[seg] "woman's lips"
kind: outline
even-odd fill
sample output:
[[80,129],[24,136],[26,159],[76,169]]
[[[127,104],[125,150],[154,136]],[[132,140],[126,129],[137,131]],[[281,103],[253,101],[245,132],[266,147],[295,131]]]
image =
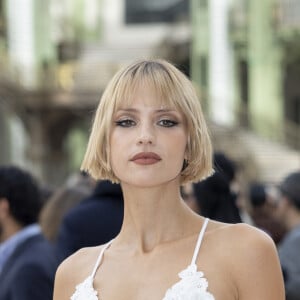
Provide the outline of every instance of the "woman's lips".
[[130,161],[131,161],[137,164],[144,165],[149,165],[154,164],[160,161],[161,159],[161,157],[155,153],[151,152],[143,152],[135,155],[133,157]]

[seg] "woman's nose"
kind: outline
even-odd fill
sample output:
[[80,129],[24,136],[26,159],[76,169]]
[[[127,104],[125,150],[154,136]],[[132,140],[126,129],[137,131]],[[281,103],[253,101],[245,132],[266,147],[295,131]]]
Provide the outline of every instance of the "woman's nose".
[[142,126],[141,126],[138,138],[138,144],[153,144],[155,142],[155,138],[154,129],[149,125],[144,125]]

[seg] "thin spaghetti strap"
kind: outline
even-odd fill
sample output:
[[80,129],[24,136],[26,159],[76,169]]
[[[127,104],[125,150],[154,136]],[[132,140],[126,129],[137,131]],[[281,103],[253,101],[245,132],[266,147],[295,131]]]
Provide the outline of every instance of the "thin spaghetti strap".
[[96,272],[102,260],[104,252],[111,244],[113,240],[109,241],[107,244],[106,243],[103,247],[97,259],[96,263],[92,272],[91,277],[94,278]]
[[192,265],[196,263],[196,261],[200,248],[203,238],[205,232],[209,219],[210,218],[207,218],[205,219],[200,232],[199,235],[194,252],[193,257],[191,262],[191,266]]

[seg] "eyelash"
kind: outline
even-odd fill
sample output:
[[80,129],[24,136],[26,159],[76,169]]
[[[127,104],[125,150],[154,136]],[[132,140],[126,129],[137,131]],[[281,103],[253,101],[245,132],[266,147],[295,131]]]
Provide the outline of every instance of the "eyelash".
[[136,124],[135,123],[133,120],[129,119],[122,119],[124,120],[119,120],[115,122],[116,126],[125,127],[125,128],[130,127]]
[[172,120],[167,119],[163,119],[158,122],[159,123],[163,123],[165,124],[161,124],[161,126],[169,128],[169,127],[173,127],[179,124],[177,123],[179,122]]
[[[130,119],[122,119],[124,120],[119,120],[115,122],[116,126],[125,127],[123,128],[128,128],[133,126],[137,123],[134,120]],[[157,124],[160,126],[167,128],[173,127],[179,124],[177,121],[166,119],[162,119],[157,122]]]

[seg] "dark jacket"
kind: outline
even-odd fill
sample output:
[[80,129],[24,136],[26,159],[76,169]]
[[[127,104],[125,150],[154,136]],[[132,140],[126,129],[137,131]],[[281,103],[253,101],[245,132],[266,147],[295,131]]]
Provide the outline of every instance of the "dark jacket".
[[29,238],[20,244],[15,250],[4,266],[0,276],[0,300],[53,300],[53,292],[54,280],[57,264],[52,247],[41,234],[38,234]]
[[85,199],[77,206],[72,209],[66,215],[63,219],[58,235],[56,246],[59,259],[62,260],[81,248],[85,247],[101,245],[107,242],[116,236],[120,231],[123,219],[123,197],[120,185],[112,183],[108,181],[100,181],[97,185],[93,194],[89,197]]
[[230,191],[230,187],[227,178],[223,176],[220,172],[216,171],[213,175],[202,181],[198,183],[194,184],[194,190],[196,199],[199,206],[201,215],[210,219],[228,223],[238,223],[242,222],[236,202],[236,196]]

